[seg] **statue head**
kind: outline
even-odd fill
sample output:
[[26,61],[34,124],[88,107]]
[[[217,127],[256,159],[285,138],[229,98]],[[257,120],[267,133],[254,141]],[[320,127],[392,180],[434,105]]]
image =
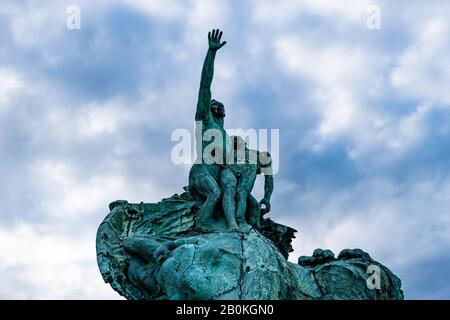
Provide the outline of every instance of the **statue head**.
[[214,118],[224,118],[225,116],[225,110],[224,105],[220,102],[213,99],[211,101],[211,112]]
[[271,172],[272,163],[272,159],[270,153],[266,151],[260,152],[258,150],[258,162],[260,166],[261,169],[265,170],[265,172]]

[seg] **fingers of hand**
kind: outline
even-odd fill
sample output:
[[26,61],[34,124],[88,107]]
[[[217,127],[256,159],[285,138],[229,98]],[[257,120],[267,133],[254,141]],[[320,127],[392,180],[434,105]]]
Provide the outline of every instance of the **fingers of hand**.
[[220,40],[222,36],[223,32],[218,29],[213,29],[212,31],[208,33],[208,39],[216,39],[220,41]]

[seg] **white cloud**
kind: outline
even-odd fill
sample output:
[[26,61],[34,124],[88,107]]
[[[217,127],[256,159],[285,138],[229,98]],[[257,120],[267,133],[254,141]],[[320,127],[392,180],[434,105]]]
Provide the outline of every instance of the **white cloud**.
[[[143,0],[126,0],[125,3],[131,7],[136,9],[147,14],[152,18],[157,19],[169,20],[178,19],[185,11],[185,2],[178,0],[167,1],[161,0],[153,0],[149,1]],[[119,0],[118,3],[122,3]]]
[[[110,289],[108,285],[104,284],[95,261],[95,234],[86,235],[80,232],[76,240],[71,237],[56,233],[48,234],[39,233],[29,224],[22,224],[8,230],[0,229],[0,240],[2,247],[0,254],[0,279],[2,283],[0,287],[0,296],[5,299],[116,299],[120,296]],[[23,290],[16,290],[22,285]]]
[[130,112],[119,103],[112,102],[108,102],[101,105],[97,104],[91,104],[83,107],[77,112],[78,116],[77,119],[78,121],[77,130],[80,135],[88,139],[98,135],[105,135],[117,133],[117,130],[123,129],[130,116]]
[[376,4],[372,1],[368,1],[364,0],[357,3],[353,1],[344,0],[340,1],[328,0],[318,0],[314,1],[300,0],[263,1],[254,1],[255,8],[255,12],[252,18],[257,22],[274,24],[278,26],[284,26],[296,19],[301,20],[300,15],[307,15],[318,16],[326,18],[333,19],[335,24],[346,23],[360,23],[363,27],[367,18],[367,7],[371,4]]
[[114,194],[118,194],[125,189],[124,177],[111,175],[107,176],[103,175],[90,177],[83,181],[81,177],[77,177],[76,172],[72,169],[68,163],[63,162],[43,161],[36,161],[30,168],[30,176],[35,180],[35,184],[40,193],[36,205],[39,210],[49,216],[68,219],[80,218],[83,215],[88,215],[105,208],[108,202]]
[[428,112],[432,109],[430,105],[420,105],[414,112],[400,120],[396,127],[395,133],[392,133],[387,141],[388,148],[392,150],[406,149],[417,144],[422,138],[426,136],[426,124],[424,120]]
[[37,46],[44,47],[52,42],[54,38],[67,31],[66,26],[66,20],[68,16],[66,12],[67,5],[62,2],[50,1],[45,3],[29,1],[24,3],[9,1],[3,9],[11,20],[11,29],[13,38],[18,46],[26,48],[32,48]]
[[309,39],[301,39],[300,36],[288,35],[280,38],[276,40],[275,45],[276,52],[282,67],[284,67],[285,71],[293,74],[298,77],[313,81],[315,85],[330,87],[337,84],[344,85],[354,85],[356,80],[365,79],[369,64],[368,61],[369,55],[360,47],[355,47],[350,44],[331,43],[325,47],[315,40]]
[[9,109],[11,101],[11,96],[19,93],[21,88],[23,88],[25,84],[23,80],[21,75],[13,71],[5,69],[0,69],[0,113],[5,111]]
[[43,160],[36,160],[28,168],[29,176],[34,180],[35,196],[35,209],[42,213],[43,217],[47,217],[68,221],[78,221],[99,212],[106,212],[107,204],[117,199],[129,199],[130,201],[144,199],[150,196],[155,199],[161,198],[168,195],[162,189],[149,181],[145,182],[141,181],[135,184],[126,176],[124,172],[120,172],[121,167],[109,166],[110,170],[108,174],[99,172],[88,175],[80,171],[78,167],[67,161]]
[[401,90],[404,95],[418,98],[431,103],[443,104],[450,105],[450,96],[448,88],[450,84],[450,65],[448,62],[448,53],[450,50],[450,27],[447,19],[440,17],[434,18],[430,18],[425,22],[419,24],[420,28],[416,28],[415,39],[400,57],[396,66],[391,73],[391,81],[393,86]]
[[370,63],[374,57],[359,46],[355,47],[351,44],[331,44],[326,47],[321,46],[313,40],[301,41],[299,37],[287,36],[279,39],[275,46],[277,56],[281,65],[287,73],[298,79],[307,81],[313,89],[306,97],[308,103],[312,105],[312,111],[320,114],[320,122],[315,132],[316,138],[312,140],[311,149],[322,150],[325,145],[342,136],[351,140],[351,148],[353,156],[366,153],[379,147],[379,143],[385,143],[377,138],[379,130],[379,124],[384,122],[386,116],[382,114],[367,102],[368,90],[378,86],[379,80],[376,70],[377,66],[384,63],[384,59],[374,63]]
[[322,136],[326,137],[329,136],[335,136],[350,129],[362,118],[363,118],[362,111],[354,100],[350,93],[343,89],[334,88],[329,92],[322,94],[317,94],[320,106],[321,105],[325,106],[321,111],[323,118],[323,120],[318,129],[318,133]]
[[[348,156],[355,161],[363,161],[371,156],[375,162],[386,163],[403,156],[409,150],[422,141],[422,137],[426,135],[426,117],[438,107],[432,104],[445,102],[448,90],[443,89],[450,83],[450,79],[434,79],[440,83],[427,82],[430,76],[418,74],[423,70],[422,65],[446,72],[447,67],[433,55],[433,62],[418,56],[415,50],[413,56],[422,62],[410,61],[414,66],[405,63],[412,49],[399,60],[401,67],[397,67],[394,72],[394,82],[401,89],[424,100],[413,111],[391,114],[398,106],[386,106],[379,108],[375,102],[377,98],[384,97],[389,90],[384,81],[381,71],[395,58],[378,53],[370,53],[359,43],[332,42],[324,47],[314,39],[301,39],[297,36],[283,36],[276,41],[275,50],[280,64],[285,72],[295,78],[309,83],[312,89],[305,97],[306,103],[311,104],[311,111],[320,115],[320,121],[313,136],[309,135],[305,138],[308,142],[301,143],[302,148],[309,148],[314,151],[322,150],[336,139],[345,138],[348,142]],[[445,45],[443,25],[434,23],[425,30],[421,42],[435,34],[440,40],[430,40],[435,44],[418,51],[441,52],[442,46]],[[408,76],[412,81],[401,82]]]

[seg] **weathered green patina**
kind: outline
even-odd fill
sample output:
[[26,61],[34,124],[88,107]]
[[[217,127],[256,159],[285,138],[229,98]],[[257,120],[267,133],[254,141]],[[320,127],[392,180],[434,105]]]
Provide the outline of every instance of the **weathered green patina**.
[[[110,204],[110,212],[99,227],[96,240],[98,264],[104,281],[120,294],[129,299],[403,299],[400,280],[385,267],[371,259],[368,254],[358,249],[342,251],[336,259],[331,251],[317,249],[311,257],[300,257],[297,265],[286,260],[292,249],[291,243],[296,230],[263,217],[271,210],[270,200],[274,187],[270,154],[249,149],[241,138],[228,136],[223,127],[225,112],[223,104],[211,98],[211,88],[216,52],[226,44],[221,42],[222,32],[214,29],[208,36],[209,47],[203,67],[196,113],[196,140],[199,157],[189,173],[189,184],[181,195],[176,194],[157,203],[131,204],[124,200],[119,200]],[[257,174],[265,174],[264,198],[258,202],[251,194]],[[219,133],[214,139],[204,140],[204,134],[214,130]],[[371,285],[372,277],[370,270],[378,271],[375,286]],[[221,143],[207,152],[218,139]]]

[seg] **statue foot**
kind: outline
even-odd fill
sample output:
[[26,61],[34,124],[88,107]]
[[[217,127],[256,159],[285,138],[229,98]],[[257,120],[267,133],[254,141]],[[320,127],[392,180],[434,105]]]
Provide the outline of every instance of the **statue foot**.
[[229,226],[229,230],[233,232],[239,232],[241,231],[240,227],[236,224],[234,225]]
[[252,228],[251,225],[250,225],[244,220],[237,220],[240,231],[244,233],[248,233]]

